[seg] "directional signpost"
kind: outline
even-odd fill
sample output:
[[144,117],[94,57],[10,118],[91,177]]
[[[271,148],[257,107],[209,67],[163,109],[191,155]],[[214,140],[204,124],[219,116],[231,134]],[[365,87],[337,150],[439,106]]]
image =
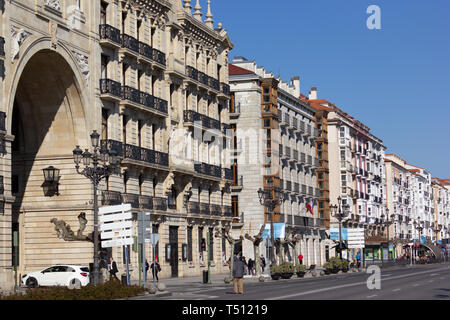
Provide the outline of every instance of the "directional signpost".
[[361,252],[362,262],[364,266],[364,257],[363,250],[365,247],[365,233],[363,228],[357,228],[353,229],[349,228],[347,229],[348,235],[348,248],[351,249],[361,249]]
[[124,204],[116,206],[111,206],[99,208],[99,230],[101,233],[101,243],[103,248],[114,247],[124,247],[126,260],[127,274],[127,283],[130,284],[128,253],[128,245],[134,244],[134,240],[132,236],[132,221],[131,204]]
[[[145,246],[146,240],[150,238],[149,237],[151,231],[150,224],[150,212],[139,212],[138,215],[138,249],[140,243],[142,250],[140,251],[141,253],[141,259],[142,259],[140,263],[141,264],[140,271],[141,269],[144,276],[144,289],[146,286],[146,281],[147,283],[145,268]],[[139,283],[141,283],[141,271],[139,274]]]

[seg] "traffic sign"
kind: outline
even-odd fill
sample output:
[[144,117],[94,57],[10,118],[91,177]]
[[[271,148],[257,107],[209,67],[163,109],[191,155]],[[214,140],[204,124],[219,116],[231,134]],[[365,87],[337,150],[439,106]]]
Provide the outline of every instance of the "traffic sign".
[[132,209],[131,204],[121,204],[123,205],[109,206],[99,208],[99,214],[104,214],[117,213],[129,211]]
[[132,231],[131,229],[128,229],[124,230],[119,230],[107,232],[102,232],[101,235],[101,239],[110,239],[127,237],[131,237],[132,235]]

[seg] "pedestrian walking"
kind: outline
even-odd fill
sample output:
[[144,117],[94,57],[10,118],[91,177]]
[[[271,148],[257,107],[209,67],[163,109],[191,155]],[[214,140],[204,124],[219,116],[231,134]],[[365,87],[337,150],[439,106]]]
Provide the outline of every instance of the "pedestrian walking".
[[253,275],[254,261],[250,258],[248,261],[248,271],[249,275]]
[[356,255],[357,267],[358,268],[360,268],[361,262],[360,263],[361,259],[361,255],[359,251]]
[[119,271],[116,263],[112,257],[110,257],[110,264],[108,265],[109,269],[110,276],[110,280],[112,280],[112,278],[114,278],[119,281],[119,280],[116,275]]
[[266,261],[263,255],[261,253],[260,261],[261,265],[262,273],[264,273],[264,270],[266,265]]
[[156,277],[156,281],[159,282],[158,274],[161,270],[160,263],[159,265],[158,261],[156,256],[155,259],[151,266],[153,278],[154,281]]
[[147,259],[145,261],[145,273],[144,282],[146,282],[147,278],[148,271],[150,267],[150,266]]
[[234,286],[233,294],[243,294],[243,278],[245,271],[245,264],[239,253],[234,256],[233,265],[233,271],[232,273],[234,280],[233,282]]
[[303,263],[303,255],[300,253],[298,257],[299,263],[301,266]]

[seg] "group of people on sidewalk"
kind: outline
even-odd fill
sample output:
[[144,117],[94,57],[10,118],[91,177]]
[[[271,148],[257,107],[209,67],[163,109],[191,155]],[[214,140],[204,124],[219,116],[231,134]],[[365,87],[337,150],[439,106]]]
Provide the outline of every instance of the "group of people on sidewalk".
[[[232,272],[233,280],[233,294],[243,294],[243,281],[244,275],[255,275],[255,263],[251,258],[247,263],[245,257],[241,256],[241,253],[235,253],[233,260],[233,268]],[[260,258],[260,265],[263,273],[266,266],[266,260],[262,254]]]
[[[153,279],[154,281],[156,277],[156,281],[159,282],[158,273],[159,272],[161,271],[161,267],[158,261],[158,257],[156,256],[154,261],[150,266],[147,259],[145,261],[145,279],[147,278],[147,274],[149,269],[152,268],[152,273]],[[108,269],[110,276],[110,280],[116,279],[115,280],[119,281],[118,277],[116,275],[119,271],[117,265],[117,264],[111,256],[110,258],[110,262],[108,265]]]

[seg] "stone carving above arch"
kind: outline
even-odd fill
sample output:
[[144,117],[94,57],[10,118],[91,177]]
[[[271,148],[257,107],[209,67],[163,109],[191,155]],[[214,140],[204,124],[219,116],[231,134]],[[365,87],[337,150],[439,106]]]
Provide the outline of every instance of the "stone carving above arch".
[[84,77],[87,83],[89,80],[90,74],[89,61],[88,57],[82,54],[75,52],[73,52],[75,58],[79,68]]
[[172,172],[170,172],[167,176],[167,177],[164,183],[164,190],[166,194],[168,194],[172,192],[172,188],[175,184],[175,174]]
[[12,63],[19,56],[20,48],[21,46],[24,42],[31,34],[31,33],[23,29],[15,28],[17,27],[12,26],[11,29],[12,48],[11,61]]
[[45,5],[57,11],[61,12],[61,0],[45,0]]

